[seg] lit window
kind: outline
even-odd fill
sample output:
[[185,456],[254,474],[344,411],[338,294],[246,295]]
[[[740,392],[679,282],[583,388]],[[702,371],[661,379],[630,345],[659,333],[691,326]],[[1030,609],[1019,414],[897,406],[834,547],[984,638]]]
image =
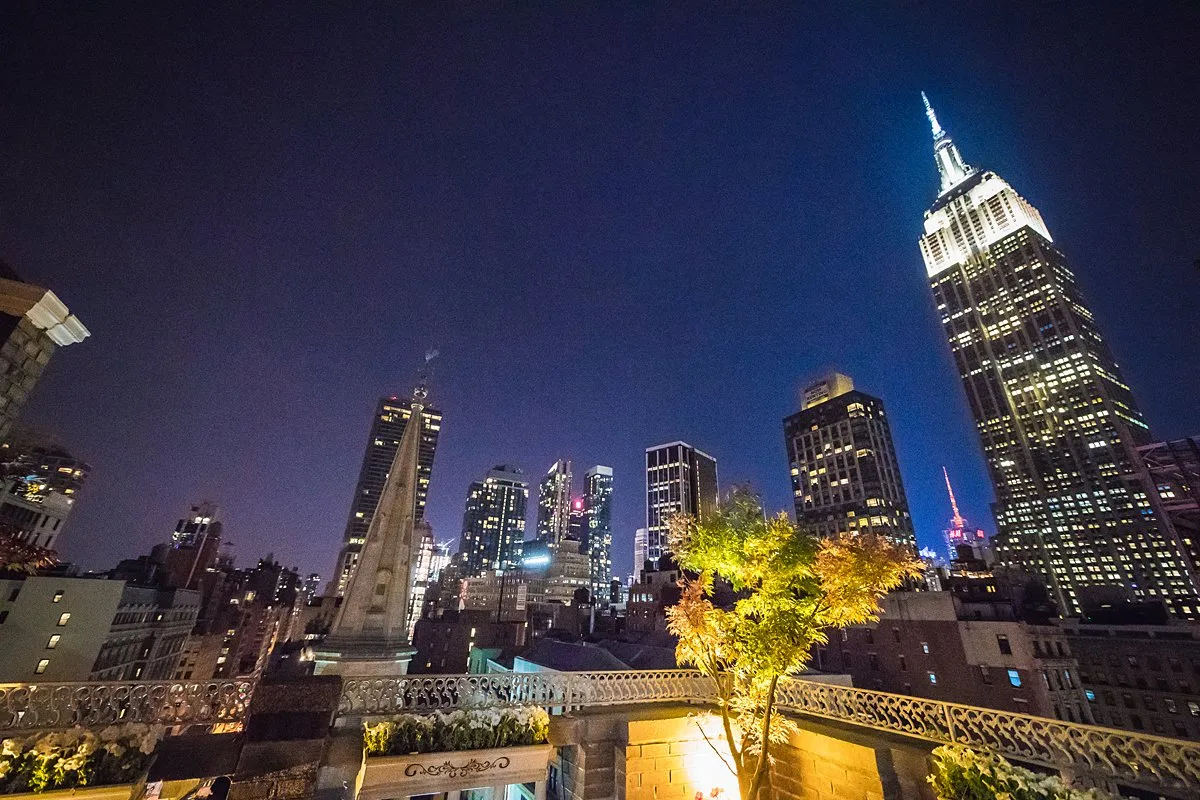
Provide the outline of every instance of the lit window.
[[52,599],[52,603],[60,603],[65,593],[63,590],[59,590],[55,592],[55,593]]
[[1016,669],[1008,669],[1007,672],[1008,678],[1011,686],[1018,688],[1022,687],[1022,680],[1019,671]]
[[930,684],[937,685],[937,677],[935,672],[929,672],[928,675]]
[[55,649],[57,646],[61,638],[61,634],[55,634],[50,637],[46,646],[46,649]]
[[35,669],[35,674],[44,674],[49,664],[49,659],[41,659],[38,663]]
[[928,642],[921,642],[921,646],[923,654],[929,654],[930,650]]
[[57,626],[61,627],[66,626],[71,616],[71,612],[65,612],[60,615],[57,624]]

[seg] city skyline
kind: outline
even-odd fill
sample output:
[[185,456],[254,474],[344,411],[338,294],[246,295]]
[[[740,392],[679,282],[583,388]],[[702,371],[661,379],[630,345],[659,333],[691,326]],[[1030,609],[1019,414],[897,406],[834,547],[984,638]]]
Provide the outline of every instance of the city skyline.
[[[311,143],[330,141],[326,105],[300,118],[263,83],[226,95],[128,82],[109,62],[96,63],[85,34],[49,27],[78,57],[44,87],[17,69],[20,96],[3,96],[13,116],[0,137],[7,179],[0,187],[0,256],[29,279],[66,297],[94,335],[55,356],[22,419],[50,429],[94,469],[62,542],[65,557],[104,567],[146,548],[197,497],[218,502],[240,557],[270,550],[329,579],[362,451],[363,424],[378,396],[407,393],[412,364],[431,343],[443,351],[432,397],[446,416],[427,514],[438,540],[458,535],[465,487],[492,464],[515,462],[534,475],[563,452],[626,476],[614,496],[614,572],[625,575],[643,501],[635,478],[644,446],[677,438],[699,443],[721,463],[722,484],[752,481],[773,509],[791,501],[778,425],[802,380],[833,366],[852,374],[886,402],[920,544],[938,548],[947,510],[941,466],[948,465],[964,515],[990,531],[991,488],[913,244],[936,190],[918,91],[926,89],[972,159],[1003,175],[1050,218],[1156,436],[1174,439],[1200,430],[1193,394],[1200,372],[1191,350],[1200,312],[1182,302],[1197,291],[1196,190],[1200,169],[1185,138],[1196,128],[1195,65],[1177,45],[1134,56],[1132,30],[1174,43],[1195,19],[1077,19],[1061,9],[1040,9],[1032,37],[1055,46],[1009,54],[970,31],[996,28],[887,11],[868,25],[857,16],[809,58],[794,15],[750,15],[746,32],[715,44],[700,23],[684,24],[659,52],[638,39],[611,43],[612,16],[569,27],[597,79],[566,67],[567,84],[598,108],[578,129],[557,109],[579,105],[537,78],[559,75],[566,52],[529,33],[515,40],[528,65],[501,69],[514,87],[480,112],[498,118],[528,105],[534,122],[492,136],[462,121],[459,105],[477,108],[491,84],[473,73],[462,89],[430,84],[379,87],[387,111],[340,149]],[[302,62],[289,90],[338,95],[339,78]],[[1103,96],[1054,61],[1087,61],[1108,78]],[[632,107],[609,91],[626,80],[616,63],[629,63],[646,104]],[[379,180],[362,177],[388,161],[396,142],[416,154]],[[490,227],[469,222],[495,193],[509,198]],[[47,133],[43,103],[59,116],[78,104],[81,118]],[[829,57],[870,79],[858,83],[821,70]],[[166,100],[125,117],[130,100],[161,94]],[[345,297],[327,296],[329,274],[345,274]],[[311,175],[263,154],[276,144]],[[264,98],[261,130],[240,115]],[[661,341],[666,318],[677,320],[684,335]],[[87,92],[92,67],[113,86]],[[732,58],[696,58],[698,41]],[[904,46],[882,39],[875,29],[903,31]],[[418,283],[415,273],[440,271],[436,288]],[[600,169],[575,166],[578,152],[592,153]],[[22,44],[14,63],[44,58]],[[218,69],[206,87],[219,90],[230,75]],[[866,295],[877,313],[859,317]]]

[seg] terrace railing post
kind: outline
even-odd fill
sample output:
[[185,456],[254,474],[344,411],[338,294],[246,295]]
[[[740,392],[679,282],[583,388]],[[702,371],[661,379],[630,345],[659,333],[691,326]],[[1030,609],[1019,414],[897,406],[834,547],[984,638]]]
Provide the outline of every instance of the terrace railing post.
[[942,708],[944,716],[948,742],[953,743],[958,743],[958,737],[953,713],[953,709],[951,705],[943,703]]

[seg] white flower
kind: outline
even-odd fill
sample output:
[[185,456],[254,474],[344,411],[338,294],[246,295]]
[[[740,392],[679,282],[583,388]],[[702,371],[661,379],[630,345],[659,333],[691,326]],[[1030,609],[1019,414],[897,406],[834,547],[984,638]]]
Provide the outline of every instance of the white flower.
[[159,738],[157,732],[153,731],[147,731],[141,738],[137,748],[146,755],[153,753]]

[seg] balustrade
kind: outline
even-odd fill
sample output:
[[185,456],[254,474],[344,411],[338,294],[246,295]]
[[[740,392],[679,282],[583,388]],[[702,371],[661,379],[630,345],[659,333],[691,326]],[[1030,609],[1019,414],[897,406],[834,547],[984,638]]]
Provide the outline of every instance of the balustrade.
[[243,719],[254,685],[249,679],[200,682],[159,681],[137,682],[92,682],[17,684],[0,684],[0,732],[67,728],[75,725],[92,728],[127,722],[153,723],[170,726],[197,723],[237,722]]
[[[1022,761],[1143,785],[1190,789],[1200,788],[1200,743],[806,680],[798,678],[779,682],[778,703],[781,710],[829,719],[933,742],[959,744]],[[392,678],[348,677],[343,680],[339,716],[360,717],[481,707],[541,706],[557,710],[663,702],[710,704],[716,700],[715,682],[692,670],[629,671],[571,673],[553,672],[468,675],[415,675]],[[172,725],[238,723],[244,718],[255,684],[251,679],[199,682],[105,682],[0,684],[0,733],[60,729],[78,725],[93,728],[126,721]]]

